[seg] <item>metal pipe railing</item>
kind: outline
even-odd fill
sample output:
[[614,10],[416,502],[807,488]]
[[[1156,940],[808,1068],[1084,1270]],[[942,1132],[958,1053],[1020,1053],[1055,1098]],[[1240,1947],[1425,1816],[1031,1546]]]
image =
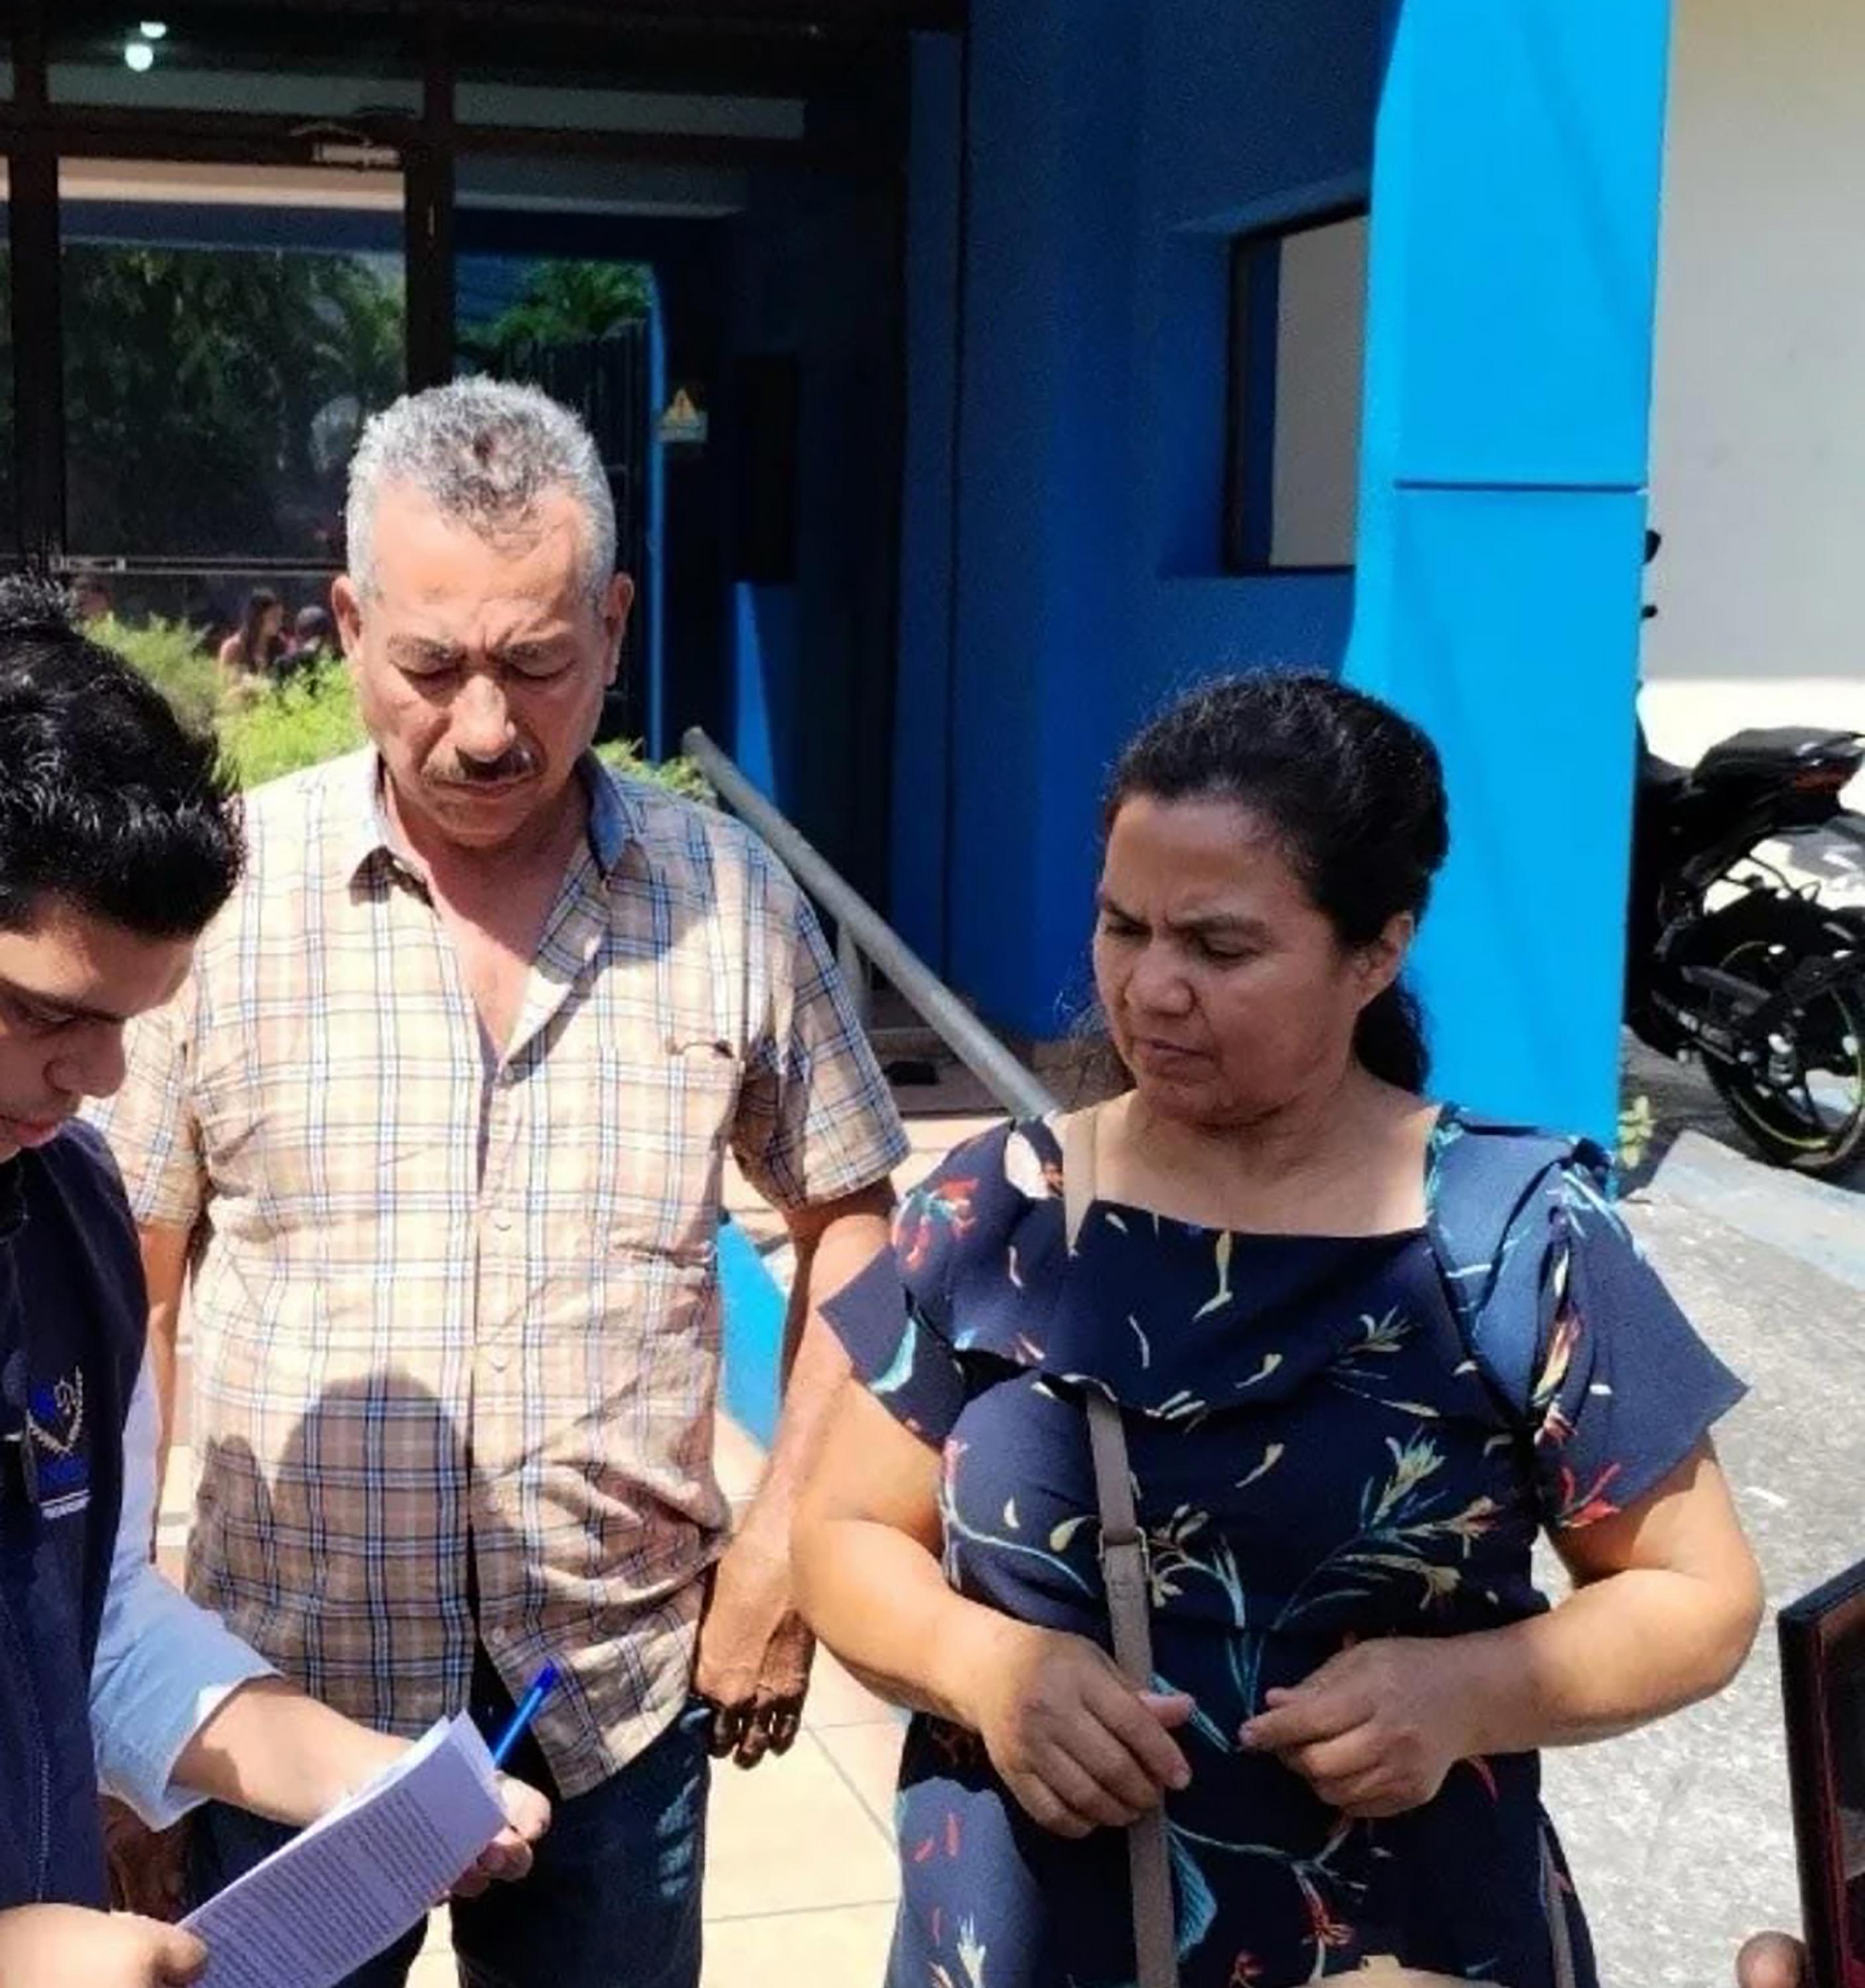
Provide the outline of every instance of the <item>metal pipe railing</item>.
[[850,948],[872,962],[1006,1109],[1021,1117],[1039,1117],[1057,1108],[1053,1095],[981,1023],[702,731],[695,727],[683,735],[682,748],[725,803],[767,844],[813,899],[838,925],[839,957],[858,1001],[865,999],[858,958],[851,958]]

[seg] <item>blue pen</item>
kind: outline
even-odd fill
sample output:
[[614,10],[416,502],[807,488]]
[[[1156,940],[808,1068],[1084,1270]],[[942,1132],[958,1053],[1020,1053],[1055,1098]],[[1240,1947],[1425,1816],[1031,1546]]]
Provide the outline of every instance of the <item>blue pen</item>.
[[559,1673],[555,1663],[547,1663],[513,1712],[513,1716],[491,1749],[491,1759],[495,1767],[502,1767],[523,1736],[558,1680]]

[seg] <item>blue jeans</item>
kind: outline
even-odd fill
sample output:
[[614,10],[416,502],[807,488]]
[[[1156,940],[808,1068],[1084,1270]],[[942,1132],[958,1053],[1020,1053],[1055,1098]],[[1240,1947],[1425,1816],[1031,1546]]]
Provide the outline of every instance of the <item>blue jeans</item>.
[[[698,1988],[701,1957],[701,1898],[709,1770],[706,1740],[710,1715],[694,1705],[639,1758],[587,1794],[559,1802],[530,1877],[451,1905],[454,1947],[462,1988]],[[290,1838],[291,1829],[216,1803],[197,1814],[191,1834],[188,1889],[195,1902],[215,1895]],[[424,1924],[350,1978],[343,1988],[403,1988],[426,1935]]]

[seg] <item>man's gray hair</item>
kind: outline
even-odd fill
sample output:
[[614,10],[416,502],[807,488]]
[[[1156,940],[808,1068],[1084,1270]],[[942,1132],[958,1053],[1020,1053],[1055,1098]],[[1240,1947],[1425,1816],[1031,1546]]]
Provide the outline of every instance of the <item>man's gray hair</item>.
[[591,598],[599,600],[614,570],[618,536],[612,496],[597,445],[579,417],[534,387],[473,377],[402,397],[367,421],[350,464],[346,525],[349,572],[360,593],[374,593],[377,507],[384,483],[403,481],[428,497],[444,515],[491,539],[523,530],[543,496],[559,490],[575,499],[587,519],[586,587]]

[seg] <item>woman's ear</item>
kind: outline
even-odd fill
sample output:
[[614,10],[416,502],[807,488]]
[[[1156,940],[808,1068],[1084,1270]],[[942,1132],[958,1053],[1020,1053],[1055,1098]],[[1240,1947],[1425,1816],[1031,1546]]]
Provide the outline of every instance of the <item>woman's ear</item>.
[[1355,963],[1360,978],[1361,1006],[1368,1006],[1395,984],[1403,972],[1417,933],[1418,921],[1412,912],[1400,912],[1389,919],[1378,937],[1357,952]]

